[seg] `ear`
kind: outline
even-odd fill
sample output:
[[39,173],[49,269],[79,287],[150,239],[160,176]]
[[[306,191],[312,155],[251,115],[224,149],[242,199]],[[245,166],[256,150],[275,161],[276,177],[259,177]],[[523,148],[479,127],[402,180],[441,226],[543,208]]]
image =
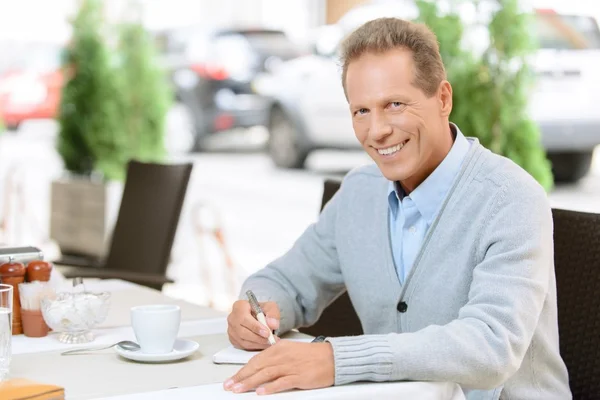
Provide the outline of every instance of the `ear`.
[[438,97],[440,104],[440,109],[442,117],[449,117],[451,113],[452,109],[452,89],[451,85],[447,80],[443,80],[440,84],[438,91]]

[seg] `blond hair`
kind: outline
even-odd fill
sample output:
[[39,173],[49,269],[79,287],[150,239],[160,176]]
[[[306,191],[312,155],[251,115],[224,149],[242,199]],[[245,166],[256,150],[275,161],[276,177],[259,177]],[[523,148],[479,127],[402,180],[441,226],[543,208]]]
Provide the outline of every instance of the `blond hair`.
[[346,77],[349,64],[359,58],[366,53],[374,53],[378,54],[400,48],[411,50],[415,68],[413,84],[424,92],[429,97],[435,94],[441,82],[446,79],[446,71],[439,50],[439,46],[436,35],[425,25],[396,18],[380,18],[365,23],[346,38],[342,44],[341,52],[342,72],[342,84],[346,94]]

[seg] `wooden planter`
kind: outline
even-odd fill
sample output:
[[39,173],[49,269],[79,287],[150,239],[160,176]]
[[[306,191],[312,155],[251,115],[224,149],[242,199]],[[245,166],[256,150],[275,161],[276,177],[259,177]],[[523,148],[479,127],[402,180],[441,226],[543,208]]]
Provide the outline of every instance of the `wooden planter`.
[[117,182],[105,182],[84,177],[65,177],[52,182],[51,195],[50,236],[56,241],[63,254],[75,254],[103,258],[106,254],[111,233],[117,217],[122,193],[122,184]]

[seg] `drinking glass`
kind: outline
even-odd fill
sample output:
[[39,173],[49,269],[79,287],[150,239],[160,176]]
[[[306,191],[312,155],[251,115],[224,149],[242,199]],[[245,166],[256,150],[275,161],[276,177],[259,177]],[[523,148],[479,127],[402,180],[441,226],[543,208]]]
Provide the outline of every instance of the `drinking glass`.
[[0,382],[8,378],[11,360],[12,323],[13,299],[13,287],[10,285],[0,284]]

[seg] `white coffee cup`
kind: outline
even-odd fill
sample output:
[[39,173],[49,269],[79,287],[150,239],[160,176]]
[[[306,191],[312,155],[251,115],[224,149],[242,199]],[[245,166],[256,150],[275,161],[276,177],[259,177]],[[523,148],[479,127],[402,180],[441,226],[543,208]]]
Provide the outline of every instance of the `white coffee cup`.
[[131,321],[135,336],[141,348],[141,351],[148,354],[164,354],[172,351],[179,331],[181,316],[181,311],[179,306],[175,305],[145,305],[131,308]]

